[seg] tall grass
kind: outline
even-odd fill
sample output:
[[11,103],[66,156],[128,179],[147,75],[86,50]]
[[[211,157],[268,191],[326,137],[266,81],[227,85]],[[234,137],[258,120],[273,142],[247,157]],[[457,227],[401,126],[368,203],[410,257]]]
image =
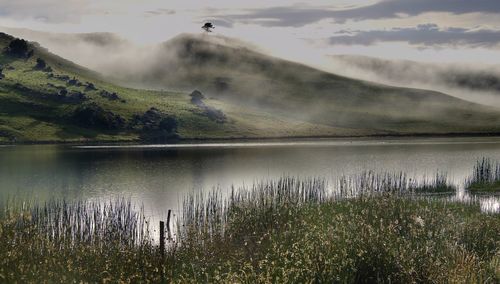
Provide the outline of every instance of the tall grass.
[[208,236],[221,238],[225,236],[227,223],[231,216],[238,214],[242,211],[249,215],[268,214],[274,212],[284,206],[294,206],[298,207],[307,204],[314,203],[318,204],[323,202],[329,198],[326,181],[319,178],[300,179],[293,177],[286,176],[276,180],[261,181],[253,184],[251,188],[242,187],[237,189],[233,187],[228,198],[224,199],[219,189],[208,193],[206,197],[202,194],[190,195],[184,201],[181,221],[179,224],[177,234],[181,239],[191,239],[196,236],[204,237]]
[[155,259],[158,253],[151,238],[147,220],[142,209],[135,210],[130,201],[118,199],[104,203],[89,201],[68,202],[64,201],[52,201],[42,204],[11,201],[3,206],[2,214],[0,214],[0,283],[51,282],[61,283],[70,282],[102,282],[109,278],[115,281],[143,281],[149,278],[157,277],[158,271],[147,269],[148,265],[158,267]]
[[449,184],[447,174],[442,172],[437,171],[435,175],[431,178],[425,178],[421,181],[408,177],[406,173],[402,172],[390,173],[377,173],[373,171],[364,171],[362,173],[350,176],[342,176],[338,181],[336,193],[338,197],[370,196],[391,193],[389,194],[407,195],[417,193],[432,193],[455,192],[456,188]]
[[500,191],[500,162],[494,162],[490,159],[484,158],[477,160],[477,161],[473,169],[473,173],[466,181],[466,188],[472,191]]
[[208,199],[203,199],[201,195],[189,197],[184,204],[186,212],[199,212],[189,214],[178,228],[178,239],[171,249],[169,258],[177,263],[189,263],[189,266],[169,265],[166,274],[171,278],[189,279],[194,282],[281,283],[336,282],[357,283],[389,282],[406,283],[425,282],[439,283],[460,281],[494,283],[500,279],[500,253],[499,248],[500,220],[497,216],[481,214],[478,204],[467,205],[432,199],[409,198],[405,193],[411,193],[423,184],[430,188],[443,186],[443,175],[419,184],[412,183],[403,175],[376,175],[365,173],[343,181],[351,181],[352,188],[363,185],[358,192],[348,190],[355,197],[343,198],[328,194],[326,183],[312,179],[304,181],[288,178],[258,184],[232,192],[229,199],[223,199],[219,192],[212,193]]
[[103,203],[95,201],[80,201],[72,202],[52,200],[41,205],[35,203],[31,204],[25,202],[18,206],[7,203],[4,210],[4,218],[9,219],[15,218],[15,223],[12,224],[20,235],[13,238],[21,238],[23,233],[35,230],[38,235],[52,243],[56,243],[61,246],[74,247],[79,244],[91,245],[100,249],[104,249],[111,243],[126,246],[150,242],[149,227],[143,209],[134,210],[131,202],[123,198]]
[[421,182],[418,185],[414,190],[414,192],[419,193],[455,193],[457,190],[456,186],[450,184],[447,174],[443,172],[437,171],[434,176],[430,177],[431,178],[426,178]]
[[494,283],[500,281],[500,218],[496,215],[482,214],[478,204],[458,204],[441,199],[413,198],[419,192],[437,192],[442,188],[449,188],[446,175],[438,173],[434,177],[418,183],[403,173],[391,174],[365,173],[341,178],[334,192],[322,178],[303,179],[288,177],[256,183],[249,187],[233,188],[226,197],[220,189],[206,194],[190,195],[184,200],[181,217],[176,225],[175,236],[170,242],[164,255],[160,254],[158,246],[152,239],[147,220],[141,208],[135,208],[129,201],[122,199],[104,203],[90,201],[82,202],[50,201],[42,205],[26,203],[5,206],[0,217],[0,282],[36,282],[42,280],[53,282],[164,282],[184,283],[227,282],[235,283],[386,282],[408,283],[419,282],[477,282]]

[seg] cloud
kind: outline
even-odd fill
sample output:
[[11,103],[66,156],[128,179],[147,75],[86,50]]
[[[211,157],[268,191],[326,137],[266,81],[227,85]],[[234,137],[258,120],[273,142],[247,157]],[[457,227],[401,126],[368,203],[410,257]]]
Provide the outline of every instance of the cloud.
[[233,23],[230,21],[223,19],[208,19],[203,21],[204,22],[208,22],[212,23],[216,27],[221,26],[219,27],[231,28],[233,27]]
[[[334,36],[329,38],[329,43],[336,45],[340,44],[345,45],[371,45],[380,42],[406,42],[413,45],[430,46],[453,46],[464,45],[476,47],[483,46],[494,46],[500,43],[500,31],[496,30],[488,30],[484,29],[478,30],[473,30],[462,28],[452,28],[440,29],[436,24],[426,24],[411,28],[395,28],[388,30],[356,31],[357,32],[345,31],[343,35]],[[345,33],[350,33],[348,36]]]
[[172,9],[155,9],[157,10],[153,10],[147,11],[145,12],[146,16],[150,17],[151,16],[157,16],[168,15],[172,15],[176,14],[176,11]]
[[278,26],[295,27],[299,27],[322,20],[322,19],[331,17],[334,11],[322,9],[310,8],[303,8],[294,6],[292,7],[274,7],[262,9],[258,9],[246,10],[247,13],[241,14],[226,15],[225,18],[233,22],[238,22],[246,24],[256,24],[269,27]]
[[276,7],[246,10],[246,13],[235,15],[226,15],[225,17],[235,22],[250,23],[265,26],[280,26],[299,27],[326,19],[330,19],[338,23],[344,22],[348,20],[370,20],[396,18],[415,16],[429,12],[445,12],[453,14],[482,13],[500,13],[500,1],[496,0],[388,0],[383,0],[374,4],[370,5],[340,10],[333,10],[326,7],[310,7],[298,6]]
[[18,19],[33,19],[38,21],[55,23],[64,22],[78,22],[83,14],[88,12],[90,2],[87,0],[67,0],[63,1],[57,0],[16,0],[14,1],[0,1],[0,17],[4,17]]
[[356,20],[394,18],[400,17],[404,15],[411,16],[415,16],[429,12],[446,12],[454,14],[462,14],[479,12],[480,13],[500,13],[500,2],[496,0],[436,0],[384,0],[373,5],[361,7],[353,9],[335,12],[333,16],[338,21],[351,19]]

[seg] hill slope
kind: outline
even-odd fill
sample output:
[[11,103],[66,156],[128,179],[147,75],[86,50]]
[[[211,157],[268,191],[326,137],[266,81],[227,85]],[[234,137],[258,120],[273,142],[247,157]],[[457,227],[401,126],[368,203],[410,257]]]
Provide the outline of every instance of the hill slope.
[[[45,49],[33,43],[28,44],[25,54],[14,55],[7,52],[9,44],[16,39],[0,32],[0,142],[82,142],[105,141],[142,141],[159,142],[176,137],[192,139],[259,137],[339,135],[342,136],[374,134],[369,130],[348,129],[310,123],[267,113],[256,109],[246,108],[216,100],[204,99],[202,106],[190,102],[189,93],[141,90],[121,87],[107,82],[98,74],[50,53]],[[167,118],[173,118],[177,124],[177,131],[171,131]],[[222,112],[222,121],[212,114]],[[39,66],[39,58],[45,66]]]
[[[270,57],[251,50],[229,39],[183,35],[164,44],[148,63],[140,68],[133,64],[114,75],[129,85],[185,90],[180,92],[152,91],[121,87],[108,81],[100,75],[53,54],[36,44],[30,42],[25,54],[19,56],[8,52],[9,46],[16,38],[0,33],[0,64],[2,69],[0,83],[0,142],[30,142],[147,141],[160,142],[177,137],[189,139],[324,136],[349,136],[405,134],[487,133],[500,132],[500,113],[488,108],[456,99],[441,93],[385,86],[329,74],[303,65]],[[200,102],[193,103],[188,93],[199,88],[207,97]]]
[[416,89],[392,87],[335,75],[300,64],[271,57],[252,50],[239,43],[227,38],[202,35],[181,35],[165,43],[153,63],[138,70],[126,70],[119,75],[129,81],[151,87],[188,89],[193,86],[206,92],[216,98],[241,105],[257,107],[263,110],[306,121],[340,127],[373,129],[378,132],[405,134],[416,133],[483,132],[495,132],[499,130],[499,111],[468,102],[437,92]]

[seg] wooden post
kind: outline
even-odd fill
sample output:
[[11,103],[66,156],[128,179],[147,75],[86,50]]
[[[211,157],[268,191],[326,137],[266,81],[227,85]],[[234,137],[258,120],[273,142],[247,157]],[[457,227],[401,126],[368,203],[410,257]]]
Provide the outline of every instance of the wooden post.
[[162,257],[164,256],[165,246],[165,223],[162,221],[160,221],[160,253],[162,256]]
[[168,236],[168,240],[171,240],[172,236],[171,237],[170,225],[171,211],[169,208],[167,216],[167,228]]

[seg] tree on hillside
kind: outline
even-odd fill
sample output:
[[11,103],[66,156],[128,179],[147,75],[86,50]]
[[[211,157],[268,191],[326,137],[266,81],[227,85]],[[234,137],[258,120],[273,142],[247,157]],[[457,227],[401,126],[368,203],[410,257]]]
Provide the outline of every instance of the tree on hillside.
[[190,94],[191,99],[191,103],[198,105],[203,104],[202,100],[205,98],[203,94],[200,91],[196,90]]
[[27,41],[22,39],[17,39],[12,40],[9,44],[6,51],[9,55],[19,57],[29,57],[30,53],[31,55],[33,53],[29,51],[29,46]]
[[213,29],[215,29],[215,27],[212,23],[208,22],[203,25],[205,26],[201,26],[203,27],[201,28],[207,32],[212,32]]

